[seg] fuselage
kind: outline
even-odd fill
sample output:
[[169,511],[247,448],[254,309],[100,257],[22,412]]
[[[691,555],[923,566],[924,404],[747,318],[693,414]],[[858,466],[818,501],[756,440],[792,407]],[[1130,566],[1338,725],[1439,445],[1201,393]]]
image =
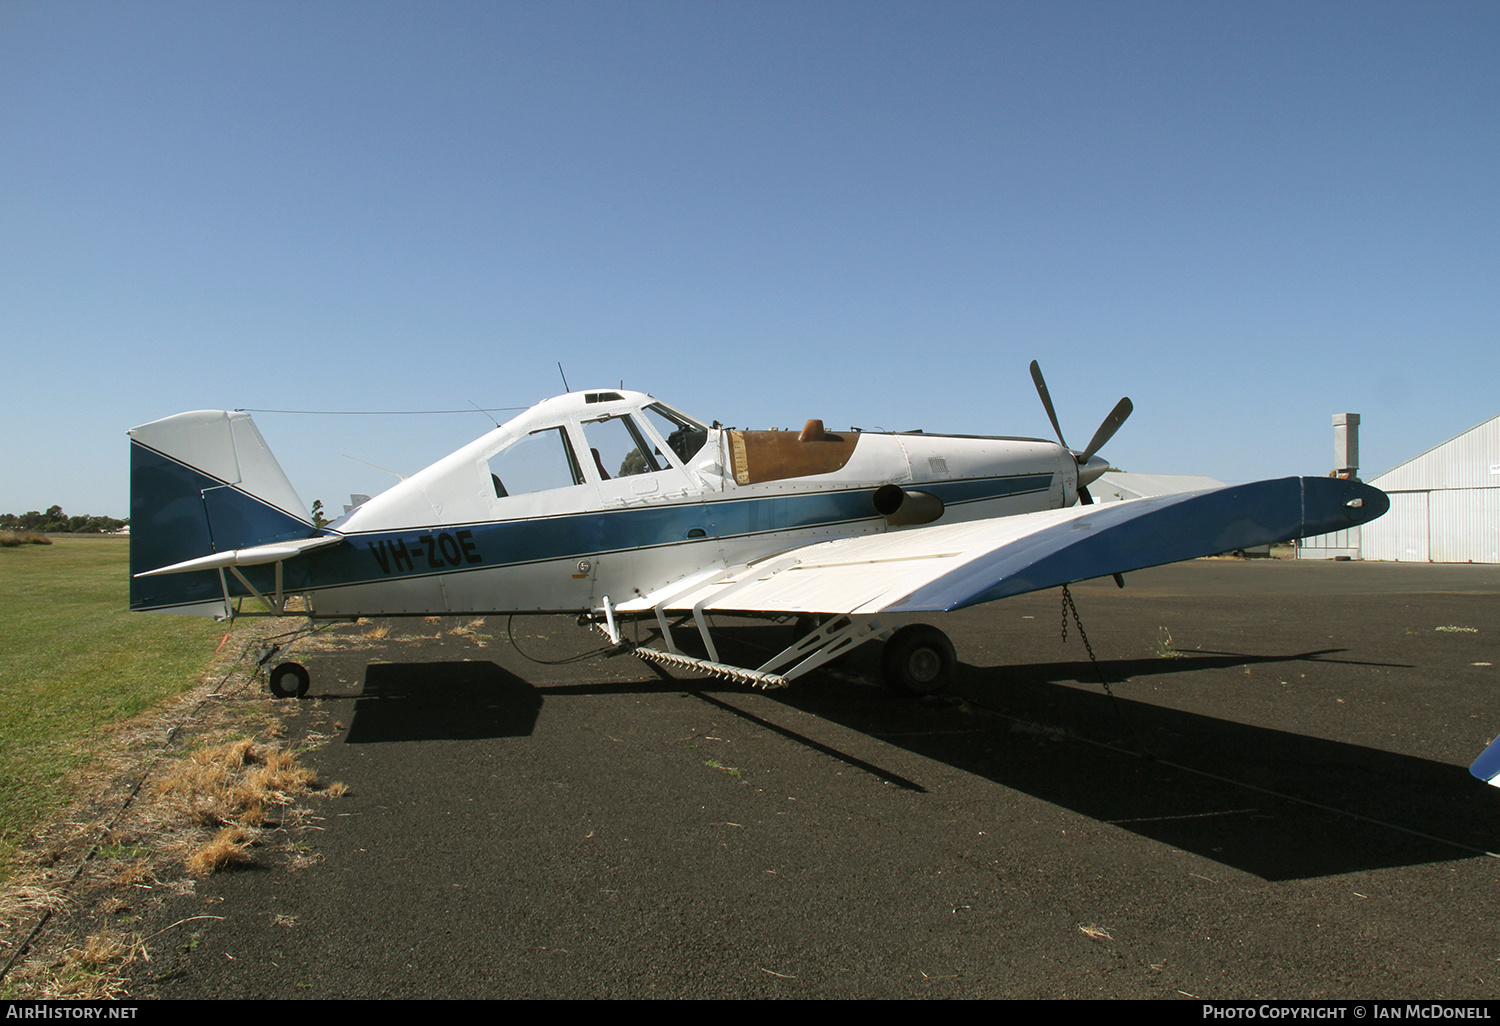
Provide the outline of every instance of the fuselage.
[[937,522],[948,523],[1065,507],[1077,500],[1080,471],[1072,452],[1041,439],[825,431],[811,422],[803,432],[735,431],[705,424],[643,393],[602,389],[549,399],[363,504],[328,527],[347,543],[308,554],[289,590],[306,590],[315,617],[448,613],[569,612],[597,609],[607,596],[617,605],[712,567],[731,566],[810,541],[879,532],[922,529],[877,511],[877,491],[891,487],[936,498]]

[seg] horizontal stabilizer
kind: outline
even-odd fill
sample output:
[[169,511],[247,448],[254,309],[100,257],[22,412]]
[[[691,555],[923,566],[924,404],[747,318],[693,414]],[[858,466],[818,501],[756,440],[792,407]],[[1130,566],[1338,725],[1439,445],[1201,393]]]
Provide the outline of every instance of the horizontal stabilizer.
[[133,577],[147,577],[237,566],[250,566],[278,562],[297,556],[304,552],[334,544],[344,540],[341,535],[325,536],[234,550],[188,560],[152,570],[136,573]]

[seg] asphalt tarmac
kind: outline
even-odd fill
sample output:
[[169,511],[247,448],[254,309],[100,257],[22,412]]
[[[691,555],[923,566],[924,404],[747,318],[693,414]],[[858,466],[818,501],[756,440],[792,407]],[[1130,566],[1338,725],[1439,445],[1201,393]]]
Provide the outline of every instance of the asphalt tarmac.
[[[839,668],[772,693],[656,669],[630,655],[546,664],[597,648],[601,639],[561,617],[515,621],[516,649],[495,617],[471,635],[446,633],[464,621],[392,620],[390,638],[308,655],[310,697],[278,704],[297,730],[331,735],[307,760],[350,793],[320,803],[301,868],[276,863],[213,876],[157,911],[163,925],[198,915],[138,969],[132,996],[174,998],[1474,998],[1500,993],[1500,848],[1500,791],[1470,777],[1466,768],[1500,729],[1500,566],[1201,560],[1072,588],[1095,663],[1071,621],[1063,642],[1059,591],[1020,597],[945,618],[962,664],[949,702],[900,699],[877,685],[878,645],[867,646]],[[780,647],[788,627],[731,626],[733,645]]]

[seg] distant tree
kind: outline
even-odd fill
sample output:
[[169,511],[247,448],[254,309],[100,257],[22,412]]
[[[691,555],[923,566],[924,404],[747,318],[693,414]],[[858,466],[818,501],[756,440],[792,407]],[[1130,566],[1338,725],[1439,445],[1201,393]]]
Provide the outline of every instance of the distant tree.
[[618,476],[631,476],[647,472],[649,468],[645,457],[638,447],[633,449],[626,456],[622,462]]
[[70,530],[74,533],[103,533],[119,531],[127,522],[116,518],[98,515],[70,518]]
[[320,529],[333,521],[324,516],[322,500],[315,500],[311,508],[312,519],[315,527]]
[[54,505],[45,512],[31,511],[18,515],[11,513],[0,514],[0,529],[58,533],[101,533],[117,531],[128,524],[128,520],[99,515],[68,516],[59,505]]

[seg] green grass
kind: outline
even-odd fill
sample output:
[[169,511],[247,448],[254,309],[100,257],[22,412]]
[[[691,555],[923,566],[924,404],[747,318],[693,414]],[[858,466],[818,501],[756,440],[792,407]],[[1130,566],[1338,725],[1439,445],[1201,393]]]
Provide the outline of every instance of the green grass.
[[705,760],[704,765],[710,768],[718,770],[727,774],[732,777],[739,778],[742,772],[738,768],[726,766],[720,763],[716,760]]
[[226,625],[204,618],[129,613],[128,608],[128,541],[123,538],[56,537],[52,545],[0,549],[0,879],[17,845],[67,798],[69,776],[87,765],[103,730],[195,685],[225,633]]

